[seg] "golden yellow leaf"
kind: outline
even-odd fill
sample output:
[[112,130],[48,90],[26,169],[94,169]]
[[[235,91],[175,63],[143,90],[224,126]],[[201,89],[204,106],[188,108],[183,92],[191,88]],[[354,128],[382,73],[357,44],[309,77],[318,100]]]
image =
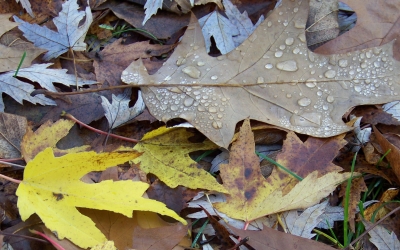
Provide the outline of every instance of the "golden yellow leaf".
[[116,250],[118,249],[114,246],[114,242],[112,241],[106,241],[106,242],[99,244],[91,248],[91,250]]
[[61,119],[54,123],[49,120],[42,125],[34,132],[28,128],[26,133],[23,138],[21,144],[21,152],[26,162],[28,162],[34,158],[37,154],[46,148],[50,146],[54,150],[59,153],[64,152],[64,154],[68,152],[76,152],[83,151],[90,146],[84,146],[67,150],[60,150],[56,148],[57,142],[68,134],[75,122],[68,120]]
[[85,174],[92,171],[102,171],[108,167],[123,163],[139,156],[139,152],[111,153],[104,153],[98,154],[91,152],[71,153],[61,157],[54,157],[52,148],[47,148],[36,156],[33,160],[28,163],[24,172],[24,180],[20,184],[17,191],[19,211],[23,220],[28,219],[32,214],[36,213],[50,230],[55,231],[60,239],[67,238],[77,245],[83,248],[92,247],[107,240],[92,220],[78,212],[77,207],[82,207],[103,210],[107,210],[122,214],[128,217],[132,217],[132,210],[139,210],[156,212],[176,219],[185,224],[187,222],[173,211],[168,209],[163,203],[141,197],[149,186],[146,182],[120,181],[114,182],[109,180],[93,184],[85,183],[79,180]]
[[258,158],[255,153],[255,146],[249,120],[247,118],[241,127],[238,140],[233,143],[230,155],[229,164],[222,164],[220,169],[224,187],[229,190],[229,194],[225,203],[216,203],[215,208],[233,218],[250,221],[266,215],[288,210],[300,208],[306,208],[317,203],[335,189],[338,184],[350,177],[350,173],[341,174],[334,172],[326,174],[319,178],[317,171],[312,172],[285,195],[282,194],[283,187],[277,188],[269,184],[261,174]]
[[133,148],[139,152],[144,154],[133,160],[135,164],[140,162],[140,168],[147,173],[151,173],[155,175],[167,185],[174,188],[180,185],[193,189],[199,188],[226,193],[226,189],[216,181],[214,177],[202,169],[197,168],[197,163],[189,157],[189,153],[198,150],[208,150],[218,148],[215,144],[207,140],[202,143],[193,143],[187,139],[194,135],[183,128],[170,128],[162,127],[146,134],[138,144]]

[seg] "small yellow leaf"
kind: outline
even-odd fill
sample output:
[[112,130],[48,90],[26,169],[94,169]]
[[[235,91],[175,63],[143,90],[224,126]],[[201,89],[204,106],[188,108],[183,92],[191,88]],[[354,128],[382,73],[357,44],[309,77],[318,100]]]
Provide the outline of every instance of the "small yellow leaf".
[[225,188],[229,190],[229,194],[227,197],[227,202],[214,204],[217,209],[230,217],[247,221],[251,221],[266,215],[299,208],[306,208],[317,203],[335,189],[338,184],[350,177],[350,173],[340,174],[336,172],[329,173],[319,178],[317,171],[312,172],[285,195],[282,194],[283,187],[279,187],[273,186],[267,182],[261,174],[258,158],[255,153],[254,139],[248,118],[241,127],[238,140],[233,143],[230,155],[229,164],[222,164],[220,167],[221,175]]
[[168,186],[174,188],[180,185],[193,189],[199,188],[204,189],[227,193],[226,189],[216,181],[214,177],[202,169],[197,168],[197,163],[189,157],[189,153],[194,151],[214,149],[218,147],[208,140],[202,143],[193,143],[187,139],[194,135],[183,128],[170,128],[162,127],[146,134],[138,144],[133,148],[144,154],[133,160],[135,164],[140,162],[140,168],[147,173],[151,173],[155,175]]
[[21,144],[21,152],[26,162],[28,162],[34,158],[37,154],[48,147],[54,148],[52,149],[59,152],[65,152],[64,154],[68,152],[73,152],[84,151],[89,146],[84,146],[76,148],[69,150],[60,150],[56,149],[56,145],[58,141],[67,135],[75,122],[68,120],[61,119],[54,123],[53,124],[50,120],[45,123],[38,129],[34,132],[28,128],[26,133],[23,138]]
[[75,207],[82,207],[116,212],[131,218],[133,210],[151,211],[174,218],[186,225],[186,221],[173,211],[168,209],[165,204],[154,200],[143,198],[142,196],[149,186],[146,182],[120,181],[114,182],[109,180],[93,184],[85,183],[79,180],[85,174],[92,171],[101,171],[107,168],[133,159],[139,156],[139,152],[111,153],[104,153],[98,154],[91,152],[71,153],[61,157],[54,157],[52,148],[47,148],[36,156],[33,160],[28,163],[24,172],[24,180],[20,184],[17,191],[19,211],[23,220],[28,219],[34,212],[38,215],[49,229],[56,232],[60,239],[65,237],[82,248],[92,247],[107,240],[100,230],[96,228],[93,221],[79,212]]

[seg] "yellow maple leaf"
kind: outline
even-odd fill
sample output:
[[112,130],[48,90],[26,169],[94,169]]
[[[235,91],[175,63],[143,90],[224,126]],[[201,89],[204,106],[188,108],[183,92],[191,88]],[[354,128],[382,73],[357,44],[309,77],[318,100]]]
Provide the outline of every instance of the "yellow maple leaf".
[[312,172],[285,195],[282,194],[282,187],[273,186],[266,181],[262,175],[260,170],[259,159],[255,153],[255,146],[249,120],[247,118],[241,127],[238,140],[233,143],[230,155],[229,164],[221,164],[220,169],[224,187],[229,191],[226,202],[214,204],[217,209],[232,218],[244,220],[248,222],[263,216],[283,211],[301,208],[306,208],[315,204],[325,197],[335,189],[337,185],[350,177],[350,173],[339,174],[338,172],[332,172],[319,177],[317,171]]
[[34,133],[29,127],[23,138],[21,144],[21,152],[26,162],[28,162],[34,158],[37,154],[46,148],[49,147],[53,148],[57,153],[61,154],[83,151],[91,146],[85,146],[77,147],[72,149],[64,150],[57,149],[56,146],[57,142],[68,134],[75,122],[68,120],[61,119],[54,123],[49,120],[43,124]]
[[180,185],[193,189],[199,188],[204,189],[227,193],[226,189],[216,181],[214,177],[202,169],[197,168],[197,163],[189,157],[189,153],[198,150],[208,150],[218,148],[215,144],[207,140],[201,143],[193,143],[187,139],[194,135],[183,128],[170,128],[162,127],[146,134],[138,144],[133,148],[139,152],[144,152],[141,156],[133,160],[136,164],[140,162],[140,168],[147,173],[151,173],[155,175],[168,186],[174,188]]
[[107,240],[91,219],[79,213],[76,207],[82,207],[103,210],[107,210],[122,214],[128,217],[132,217],[132,210],[150,211],[171,217],[185,224],[187,222],[173,211],[167,208],[165,204],[154,200],[143,198],[142,196],[149,186],[147,183],[127,180],[114,182],[109,180],[93,184],[85,183],[79,180],[85,174],[92,171],[102,171],[108,167],[123,163],[139,156],[139,152],[131,152],[119,153],[115,152],[98,154],[91,152],[71,153],[61,157],[54,157],[52,148],[48,148],[41,152],[31,161],[27,165],[24,172],[24,179],[17,188],[18,206],[22,219],[26,220],[35,212],[50,230],[57,233],[59,239],[67,238],[77,245],[83,248],[92,247]]

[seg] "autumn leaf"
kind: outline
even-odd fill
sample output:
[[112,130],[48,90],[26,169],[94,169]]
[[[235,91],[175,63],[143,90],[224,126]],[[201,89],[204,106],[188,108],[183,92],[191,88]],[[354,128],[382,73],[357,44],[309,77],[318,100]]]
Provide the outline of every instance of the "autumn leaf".
[[229,194],[225,203],[216,203],[215,208],[233,218],[245,220],[247,222],[263,216],[283,211],[309,207],[317,203],[335,189],[337,185],[350,177],[350,173],[339,174],[336,170],[319,177],[317,171],[312,172],[299,183],[294,186],[286,195],[282,194],[283,187],[276,189],[265,180],[261,173],[258,156],[255,153],[255,146],[249,120],[247,118],[241,127],[238,140],[233,143],[230,155],[229,164],[221,164],[220,169],[224,187],[229,190]]
[[[372,230],[368,231],[368,232],[371,237],[369,240],[379,249],[377,250],[393,250],[400,249],[400,242],[394,232],[388,232],[383,226],[379,225],[376,225]],[[366,229],[370,228],[373,224],[367,221],[363,220],[364,226],[365,224]]]
[[144,153],[140,156],[132,161],[135,163],[140,163],[140,168],[147,173],[151,173],[155,175],[168,186],[174,188],[180,185],[193,189],[198,188],[226,193],[227,191],[223,186],[218,183],[214,177],[202,169],[199,169],[196,162],[189,157],[189,153],[194,151],[203,150],[215,149],[216,147],[213,143],[207,140],[201,143],[192,143],[188,139],[193,133],[187,132],[185,128],[170,128],[163,127],[150,132],[145,135],[140,142],[135,145],[134,150]]
[[0,113],[0,158],[21,158],[21,142],[23,137],[26,132],[28,125],[27,119],[24,117],[16,115],[5,113]]
[[[17,69],[23,55],[25,51],[26,53],[25,58],[22,63],[21,68],[27,67],[31,65],[33,59],[35,59],[39,55],[45,51],[35,47],[31,47],[25,46],[25,50],[20,49],[22,48],[12,46],[12,44],[0,44],[0,72],[3,72]],[[11,14],[0,14],[0,20],[1,24],[0,31],[0,37],[5,33],[18,25],[17,23],[9,21]]]
[[50,147],[58,154],[62,154],[83,151],[90,146],[77,147],[72,149],[66,150],[61,150],[56,147],[57,142],[67,135],[72,127],[75,123],[69,120],[61,119],[54,123],[49,120],[46,122],[34,132],[29,128],[27,129],[25,134],[22,139],[21,146],[21,152],[26,162],[30,161],[40,152],[49,147]]
[[185,119],[218,145],[228,148],[237,122],[246,118],[262,121],[301,133],[319,137],[330,137],[351,130],[342,120],[342,116],[349,108],[357,105],[382,103],[398,99],[398,78],[395,73],[400,63],[393,59],[392,43],[365,50],[333,55],[319,55],[308,50],[305,37],[305,28],[308,10],[308,1],[295,1],[283,0],[281,5],[263,22],[245,42],[228,54],[214,58],[209,56],[206,52],[200,28],[195,19],[192,20],[178,47],[160,70],[153,75],[149,76],[140,60],[132,63],[122,74],[122,81],[141,87],[145,102],[151,112],[156,118],[165,122],[176,117]]
[[110,180],[92,184],[83,183],[80,178],[88,172],[104,170],[108,167],[123,163],[137,157],[141,154],[136,152],[118,153],[107,153],[97,154],[93,152],[71,153],[61,157],[54,157],[52,149],[47,148],[36,156],[33,160],[28,163],[24,171],[24,179],[20,184],[17,191],[18,201],[18,206],[22,219],[25,220],[35,213],[42,219],[48,229],[57,232],[58,239],[67,238],[82,248],[91,247],[106,241],[106,238],[89,218],[79,213],[76,207],[81,207],[111,211],[122,214],[128,217],[132,217],[132,210],[139,210],[156,212],[176,219],[186,225],[186,221],[170,210],[162,203],[154,200],[146,199],[142,197],[149,185],[143,182],[123,181],[114,182]]
[[[78,51],[84,51],[86,48],[86,44],[84,41],[86,34],[92,22],[92,14],[89,6],[86,7],[85,11],[78,11],[79,6],[75,0],[69,0],[64,3],[58,17],[54,18],[53,21],[58,31],[58,33],[45,27],[40,26],[36,24],[30,24],[14,16],[14,20],[19,23],[20,23],[19,28],[27,39],[35,44],[35,46],[48,50],[48,51],[43,58],[45,61],[55,58],[71,49]],[[79,26],[80,22],[85,15],[86,18],[84,23]]]

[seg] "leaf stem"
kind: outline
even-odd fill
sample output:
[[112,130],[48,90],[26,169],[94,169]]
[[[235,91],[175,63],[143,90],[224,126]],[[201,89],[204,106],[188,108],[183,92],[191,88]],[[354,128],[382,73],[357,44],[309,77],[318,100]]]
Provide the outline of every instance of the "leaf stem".
[[22,181],[20,180],[14,179],[10,177],[6,176],[2,174],[0,174],[0,178],[1,178],[5,179],[14,183],[20,184]]
[[16,167],[24,168],[26,167],[18,164],[11,163],[8,161],[6,161],[10,159],[4,160],[3,158],[1,161],[0,159],[0,163],[3,164],[4,164]]
[[135,143],[138,143],[139,141],[139,140],[121,136],[110,133],[105,132],[92,127],[82,122],[70,114],[64,112],[60,115],[74,121],[84,127],[97,133],[110,136],[118,139]]
[[49,237],[45,234],[41,232],[34,230],[28,230],[32,233],[40,236],[44,238],[53,245],[56,249],[61,250],[66,250],[63,247],[54,240]]

